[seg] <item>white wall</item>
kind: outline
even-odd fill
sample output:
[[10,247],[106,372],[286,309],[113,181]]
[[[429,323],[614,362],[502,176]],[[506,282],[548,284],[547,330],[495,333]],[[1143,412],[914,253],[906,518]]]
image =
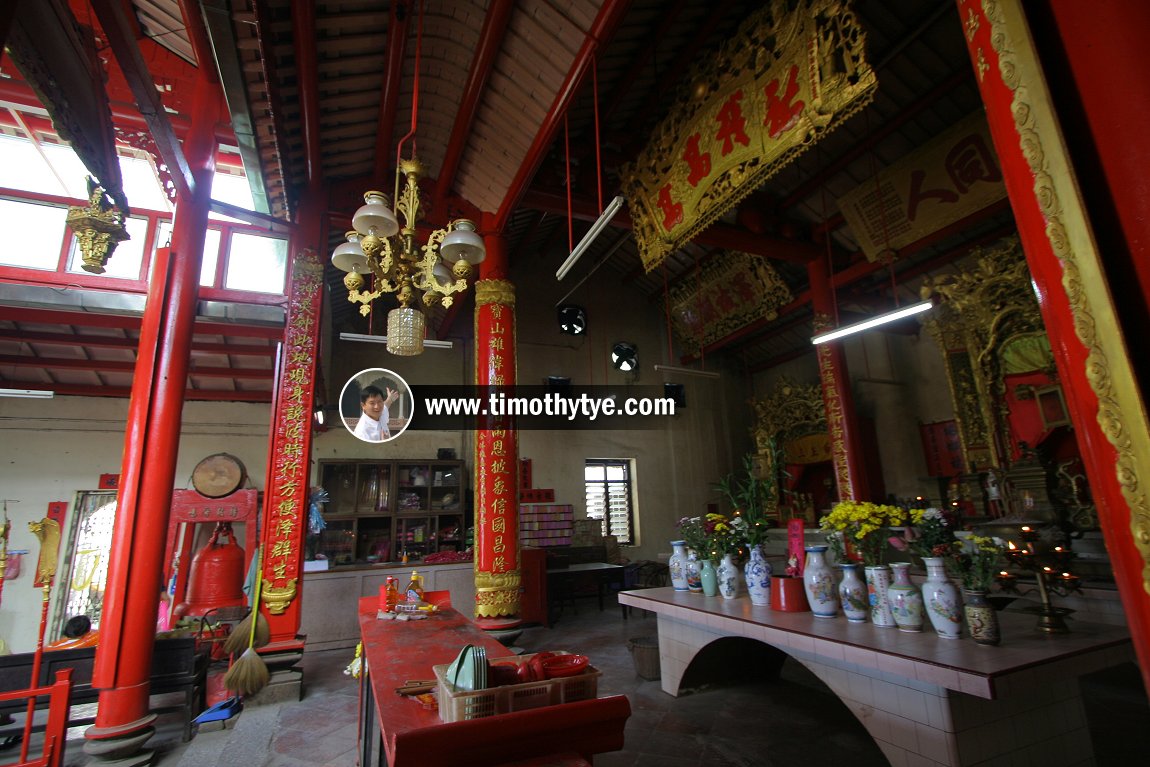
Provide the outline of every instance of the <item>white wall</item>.
[[[77,492],[97,490],[99,474],[120,474],[128,400],[108,398],[58,397],[48,400],[0,398],[0,497],[20,501],[9,505],[8,513],[12,523],[9,545],[12,550],[29,549],[18,579],[4,582],[0,605],[0,635],[15,653],[34,650],[38,632],[42,591],[32,587],[40,543],[28,529],[28,522],[43,518],[49,502],[64,501],[70,505],[61,534],[60,561],[53,596],[47,641],[57,638],[58,605],[67,573],[65,557],[70,548]],[[200,460],[214,453],[227,452],[239,458],[247,469],[250,487],[263,488],[270,414],[269,406],[252,404],[190,402],[186,404],[174,482],[176,488],[191,488],[191,473]]]

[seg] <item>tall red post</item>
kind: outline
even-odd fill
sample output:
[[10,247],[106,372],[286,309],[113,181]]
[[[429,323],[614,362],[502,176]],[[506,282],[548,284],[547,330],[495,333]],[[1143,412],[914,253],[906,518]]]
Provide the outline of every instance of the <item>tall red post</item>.
[[[820,379],[831,444],[832,462],[840,500],[880,500],[870,498],[871,489],[868,482],[844,351],[840,342],[829,342],[816,346]],[[827,263],[819,257],[808,264],[808,269],[812,306],[815,314],[813,332],[817,333],[833,329],[832,318],[835,312],[833,288]]]
[[[1079,444],[1110,560],[1145,683],[1150,687],[1150,500],[1150,435],[1144,391],[1129,351],[1145,331],[1148,239],[1146,179],[1150,176],[1150,155],[1130,134],[1150,111],[1143,85],[1148,82],[1146,38],[1150,33],[1150,10],[1144,4],[1099,0],[1084,7],[1071,1],[1022,4],[957,0],[959,15],[1027,261]],[[1051,73],[1060,74],[1057,95],[1050,92]]]
[[128,419],[120,487],[100,629],[101,635],[93,673],[93,685],[101,690],[95,724],[86,731],[85,752],[97,759],[116,760],[116,764],[149,764],[152,753],[141,748],[152,735],[155,715],[149,712],[149,678],[164,565],[163,559],[180,433],[216,147],[215,124],[220,104],[218,89],[203,79],[197,83],[195,117],[184,147],[195,183],[190,198],[177,199],[171,247],[158,252],[143,318]]
[[[519,625],[521,575],[519,561],[518,512],[518,436],[514,424],[507,418],[490,417],[480,423],[476,432],[475,455],[475,498],[476,520],[475,551],[476,623],[485,629],[506,629]],[[476,386],[513,386],[516,382],[515,287],[506,279],[507,267],[506,242],[501,234],[484,231],[487,257],[480,267],[480,278],[475,285]],[[493,218],[485,213],[484,229],[491,225]]]

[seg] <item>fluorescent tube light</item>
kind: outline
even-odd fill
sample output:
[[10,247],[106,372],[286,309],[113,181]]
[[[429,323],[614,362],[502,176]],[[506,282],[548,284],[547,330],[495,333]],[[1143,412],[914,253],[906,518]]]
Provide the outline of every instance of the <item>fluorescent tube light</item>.
[[37,398],[42,399],[54,397],[54,392],[50,390],[17,389],[7,388],[0,388],[0,397],[27,398]]
[[721,375],[717,372],[700,370],[660,364],[654,364],[654,370],[671,373],[684,374],[717,379]]
[[[388,336],[351,333],[340,333],[340,339],[344,340],[386,344]],[[453,342],[434,339],[424,339],[423,343],[425,347],[432,348],[450,349],[453,348]]]
[[572,251],[568,257],[559,268],[556,273],[556,278],[561,281],[617,213],[626,199],[622,195],[618,195],[611,202]]
[[884,324],[929,310],[933,305],[933,301],[927,300],[851,325],[847,326],[811,338],[812,344],[820,344],[869,329]]

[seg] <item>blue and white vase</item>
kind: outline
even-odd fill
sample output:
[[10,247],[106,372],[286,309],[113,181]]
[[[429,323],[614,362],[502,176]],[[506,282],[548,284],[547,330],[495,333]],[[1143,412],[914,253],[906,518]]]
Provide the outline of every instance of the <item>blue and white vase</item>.
[[688,591],[688,583],[686,573],[686,566],[687,554],[685,541],[678,540],[671,542],[673,552],[668,562],[669,572],[671,583],[675,591]]
[[832,618],[838,614],[840,598],[837,592],[833,573],[825,560],[826,545],[805,546],[806,560],[803,572],[804,587],[812,613],[817,617]]
[[687,582],[688,590],[694,593],[702,593],[702,587],[700,579],[700,565],[697,557],[697,553],[692,549],[688,549],[688,555],[685,563],[684,570]]
[[719,592],[722,597],[726,599],[733,599],[738,595],[739,589],[739,567],[734,563],[732,555],[728,553],[724,555],[717,572]]
[[712,560],[708,558],[700,561],[699,569],[701,588],[704,595],[710,597],[718,596],[719,592],[718,574]]
[[769,606],[770,602],[770,581],[773,569],[770,563],[765,558],[759,545],[749,546],[750,552],[750,558],[744,567],[744,574],[748,591],[752,604],[756,605]]
[[867,621],[870,612],[870,608],[866,585],[859,573],[860,565],[856,563],[844,562],[838,565],[843,574],[839,587],[840,600],[843,613],[850,622],[862,623]]

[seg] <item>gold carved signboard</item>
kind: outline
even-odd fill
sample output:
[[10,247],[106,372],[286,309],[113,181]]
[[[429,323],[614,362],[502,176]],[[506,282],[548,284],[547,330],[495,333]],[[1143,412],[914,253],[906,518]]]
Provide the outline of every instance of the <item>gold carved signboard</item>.
[[841,211],[868,260],[874,261],[885,249],[897,250],[1006,197],[1006,189],[984,115],[977,111],[928,144],[913,152],[837,200]]
[[864,32],[845,2],[838,0],[776,0],[744,20],[738,33],[715,54],[697,65],[638,159],[623,169],[623,182],[641,258],[648,272],[660,264],[668,254],[693,237],[870,100],[876,88],[876,76],[864,57]]
[[679,340],[690,353],[696,353],[700,347],[716,342],[753,321],[761,319],[772,320],[777,316],[779,307],[793,299],[791,292],[772,266],[765,259],[741,252],[725,252],[705,263],[697,279],[679,284],[669,292],[670,314]]

